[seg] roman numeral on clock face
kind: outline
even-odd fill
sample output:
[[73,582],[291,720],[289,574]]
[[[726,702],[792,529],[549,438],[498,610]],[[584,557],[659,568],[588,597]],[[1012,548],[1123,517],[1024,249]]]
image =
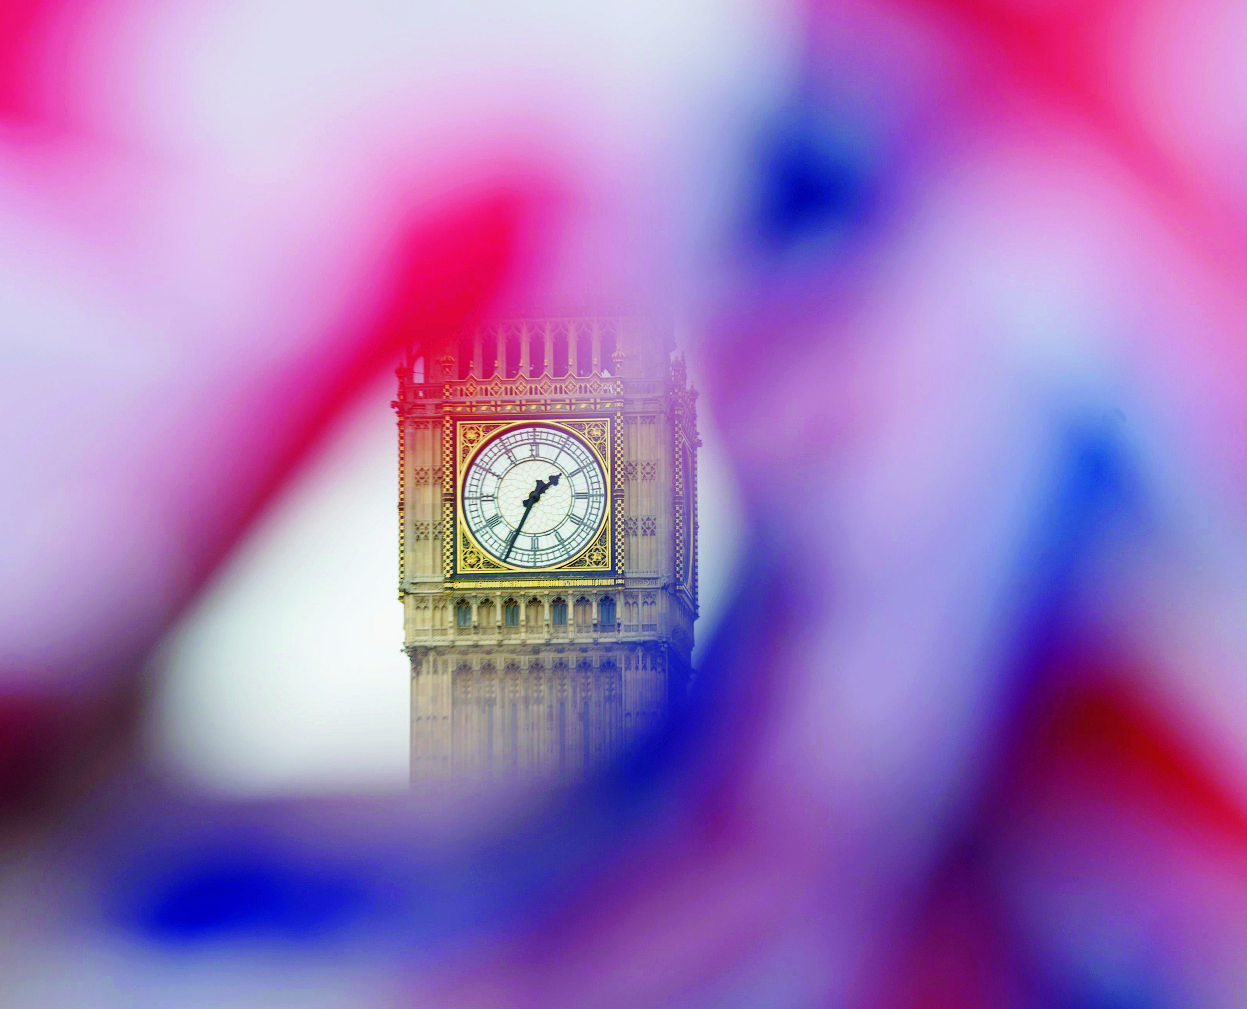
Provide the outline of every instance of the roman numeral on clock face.
[[486,520],[486,525],[492,529],[502,522],[502,515],[495,513]]

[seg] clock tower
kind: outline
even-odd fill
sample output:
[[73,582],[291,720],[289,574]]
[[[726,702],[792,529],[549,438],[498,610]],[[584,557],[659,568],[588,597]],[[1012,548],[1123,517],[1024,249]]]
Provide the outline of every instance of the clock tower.
[[453,352],[430,361],[411,351],[398,369],[400,598],[404,606],[405,650],[411,661],[411,778],[510,781],[573,780],[608,762],[658,722],[668,704],[687,690],[697,606],[696,400],[670,332],[647,319],[625,315],[561,315],[494,321],[461,335]]

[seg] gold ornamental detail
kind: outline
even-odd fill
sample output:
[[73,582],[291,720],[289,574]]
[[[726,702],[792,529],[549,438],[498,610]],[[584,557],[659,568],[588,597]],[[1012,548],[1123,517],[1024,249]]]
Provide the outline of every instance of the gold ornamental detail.
[[535,397],[565,396],[622,397],[622,383],[616,379],[597,375],[585,376],[553,376],[548,371],[539,376],[482,379],[474,378],[444,383],[443,395],[448,399],[475,399],[486,397],[492,400],[519,399]]
[[452,571],[454,562],[454,536],[452,532],[456,518],[456,508],[454,500],[455,474],[453,439],[453,421],[448,417],[444,417],[442,422],[441,441],[442,473],[442,565],[444,578]]
[[492,433],[507,425],[502,422],[482,422],[467,421],[459,423],[459,462],[461,466],[467,459]]
[[610,570],[610,544],[608,528],[604,527],[590,545],[575,558],[561,566],[559,570]]
[[459,532],[460,536],[459,555],[461,571],[474,574],[493,572],[504,572],[512,569],[495,561],[472,540],[464,527],[460,524]]
[[490,591],[496,590],[519,589],[622,588],[625,583],[623,577],[607,576],[572,576],[552,577],[548,576],[518,579],[502,579],[485,582],[469,577],[444,580],[444,588],[448,591],[474,591],[486,588]]
[[[560,426],[577,434],[584,441],[588,443],[595,453],[605,464],[611,453],[611,447],[608,439],[609,429],[609,423],[604,419],[594,419],[592,420],[566,420],[560,422]],[[607,477],[611,475],[610,466],[606,465]],[[611,485],[608,478],[608,487]]]
[[616,463],[612,472],[611,491],[611,507],[614,518],[613,524],[614,538],[613,547],[617,570],[622,573],[627,563],[624,515],[626,505],[622,477],[624,453],[624,427],[622,410],[614,413],[613,436],[613,457]]

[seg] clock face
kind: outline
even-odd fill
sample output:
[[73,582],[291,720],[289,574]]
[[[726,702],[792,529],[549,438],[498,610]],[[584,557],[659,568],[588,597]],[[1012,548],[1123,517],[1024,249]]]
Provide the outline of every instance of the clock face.
[[469,530],[482,548],[499,561],[521,568],[555,567],[572,559],[594,539],[606,516],[607,492],[605,475],[594,453],[580,440],[566,430],[535,424],[512,427],[485,444],[472,460],[462,483],[462,513]]

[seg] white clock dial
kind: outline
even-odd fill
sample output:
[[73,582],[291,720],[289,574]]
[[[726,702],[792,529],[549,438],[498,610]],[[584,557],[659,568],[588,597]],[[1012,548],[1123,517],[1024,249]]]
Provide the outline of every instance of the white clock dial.
[[595,538],[606,516],[607,490],[605,475],[597,458],[583,441],[563,429],[535,423],[511,428],[486,443],[473,458],[463,480],[461,507],[467,527],[483,549],[505,564],[526,568],[544,568],[559,566],[577,556]]

